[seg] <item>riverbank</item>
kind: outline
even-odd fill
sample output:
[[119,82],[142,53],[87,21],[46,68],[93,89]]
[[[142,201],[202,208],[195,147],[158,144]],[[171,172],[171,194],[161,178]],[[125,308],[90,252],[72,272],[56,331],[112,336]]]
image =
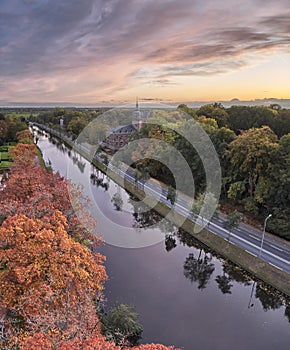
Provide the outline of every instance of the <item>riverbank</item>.
[[104,172],[116,182],[137,197],[143,200],[151,208],[153,208],[160,214],[167,217],[173,223],[181,227],[201,242],[222,256],[236,264],[267,284],[277,289],[290,297],[290,275],[287,273],[282,271],[266,262],[261,260],[244,250],[230,243],[213,233],[205,229],[198,234],[194,233],[194,227],[196,224],[189,220],[184,218],[183,216],[175,211],[174,214],[169,213],[171,208],[160,202],[156,204],[156,199],[147,195],[145,200],[144,197],[144,192],[136,187],[131,183],[127,181],[122,177],[108,169],[106,165],[93,158],[71,141],[62,137],[57,132],[53,133],[56,137],[60,138],[71,148],[73,148],[89,161],[93,163],[97,168]]

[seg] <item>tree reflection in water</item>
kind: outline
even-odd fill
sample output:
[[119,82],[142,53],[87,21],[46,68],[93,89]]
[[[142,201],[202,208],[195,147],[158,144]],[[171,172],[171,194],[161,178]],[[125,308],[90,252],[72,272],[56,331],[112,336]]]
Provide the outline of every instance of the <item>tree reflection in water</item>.
[[173,235],[169,234],[166,234],[165,239],[165,247],[167,252],[171,251],[173,249],[177,246],[176,241],[176,240]]
[[272,292],[269,288],[269,287],[262,283],[258,283],[256,287],[256,291],[255,295],[257,299],[259,299],[261,303],[264,310],[265,311],[278,309],[283,305],[283,301],[281,299],[281,295]]
[[233,284],[231,284],[231,279],[229,276],[225,275],[225,271],[223,269],[223,275],[218,275],[215,280],[217,283],[219,288],[223,294],[232,294],[231,289],[233,286]]
[[201,256],[201,250],[200,249],[200,253],[198,258],[195,258],[193,253],[190,253],[188,257],[186,259],[183,268],[184,266],[184,273],[185,277],[189,279],[192,282],[197,282],[198,284],[198,289],[205,289],[215,269],[215,268],[214,264],[210,262],[212,260],[207,256],[206,252],[203,257],[202,259]]
[[290,324],[290,302],[289,305],[286,306],[284,314],[287,319],[288,319],[288,320]]
[[117,191],[113,196],[111,200],[111,202],[112,202],[114,206],[117,211],[122,211],[122,208],[124,203],[122,199],[121,194]]
[[91,171],[92,171],[90,176],[91,182],[91,183],[99,188],[100,187],[104,189],[104,191],[108,191],[109,187],[109,178],[105,178],[107,179],[105,180],[104,174],[93,166],[92,165]]

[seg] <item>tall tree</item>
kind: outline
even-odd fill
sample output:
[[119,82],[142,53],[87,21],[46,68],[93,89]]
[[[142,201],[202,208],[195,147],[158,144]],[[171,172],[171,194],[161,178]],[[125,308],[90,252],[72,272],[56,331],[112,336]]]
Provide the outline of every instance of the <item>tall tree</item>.
[[254,128],[247,131],[242,134],[236,139],[229,144],[228,156],[231,166],[232,175],[235,181],[246,181],[249,194],[251,198],[254,197],[255,190],[259,183],[271,170],[271,166],[277,154],[278,146],[277,137],[269,127],[265,126],[259,129]]

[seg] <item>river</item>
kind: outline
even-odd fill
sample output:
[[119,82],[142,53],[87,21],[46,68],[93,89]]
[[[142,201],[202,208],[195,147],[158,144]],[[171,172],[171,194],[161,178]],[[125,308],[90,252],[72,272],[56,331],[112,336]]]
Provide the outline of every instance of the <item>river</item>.
[[[89,163],[57,141],[44,135],[40,137],[38,145],[43,153],[45,161],[50,162],[54,171],[59,171],[61,175],[75,179],[85,178],[90,184],[90,190],[103,215],[97,217],[99,230],[105,234],[118,235],[120,232],[106,232],[107,228],[103,221],[104,216],[121,225],[133,229],[137,239],[144,226],[150,233],[150,224],[155,223],[154,233],[163,238],[160,242],[146,247],[131,249],[105,244],[99,249],[107,258],[105,265],[109,279],[106,283],[105,290],[108,306],[112,306],[119,302],[134,305],[144,329],[142,343],[152,342],[175,346],[185,350],[225,350],[232,349],[239,350],[254,349],[259,350],[290,349],[290,306],[286,308],[279,293],[271,291],[262,283],[254,282],[246,272],[223,259],[203,246],[189,235],[168,223],[164,223],[154,211],[140,212],[134,215],[126,208],[132,207],[132,197],[103,174],[92,168]],[[123,202],[118,211],[111,198],[117,192]],[[91,173],[95,174],[94,184],[91,179]]]

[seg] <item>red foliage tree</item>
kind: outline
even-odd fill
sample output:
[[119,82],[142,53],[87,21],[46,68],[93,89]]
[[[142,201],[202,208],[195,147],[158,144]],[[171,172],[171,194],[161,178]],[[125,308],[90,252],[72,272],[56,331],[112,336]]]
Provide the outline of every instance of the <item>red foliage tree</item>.
[[24,144],[20,143],[15,146],[11,147],[10,147],[9,151],[10,153],[13,157],[14,167],[18,167],[24,170],[26,166],[33,166],[35,162],[35,158],[37,154],[36,147],[34,144]]
[[[98,335],[99,336],[89,338],[84,340],[74,339],[76,340],[61,343],[57,350],[121,350],[122,348],[111,343],[105,340],[104,336]],[[22,350],[54,350],[50,343],[47,340],[42,334],[38,334],[33,337],[29,338],[26,343]],[[168,347],[160,344],[147,344],[131,348],[123,348],[123,350],[180,350],[171,346]]]
[[99,254],[93,255],[89,249],[71,239],[65,230],[66,225],[66,219],[58,210],[49,219],[44,217],[42,221],[30,219],[22,215],[6,218],[0,229],[0,281],[0,303],[22,323],[22,328],[33,334],[43,333],[48,340],[53,344],[53,349],[65,339],[77,338],[82,339],[99,333],[98,324],[94,302],[97,295],[103,288],[102,282],[107,278],[103,264],[104,257]]
[[[1,194],[0,203],[0,208],[1,214],[5,217],[17,214],[23,214],[31,218],[42,218],[45,216],[50,216],[55,209],[59,210],[66,216],[68,223],[67,231],[79,242],[85,242],[94,241],[95,244],[99,243],[97,237],[100,236],[97,231],[96,223],[88,210],[88,201],[83,197],[79,188],[63,178],[57,173],[55,174],[40,167],[34,167],[28,166],[23,169],[18,167],[13,169],[8,182]],[[77,218],[82,217],[82,224]]]

